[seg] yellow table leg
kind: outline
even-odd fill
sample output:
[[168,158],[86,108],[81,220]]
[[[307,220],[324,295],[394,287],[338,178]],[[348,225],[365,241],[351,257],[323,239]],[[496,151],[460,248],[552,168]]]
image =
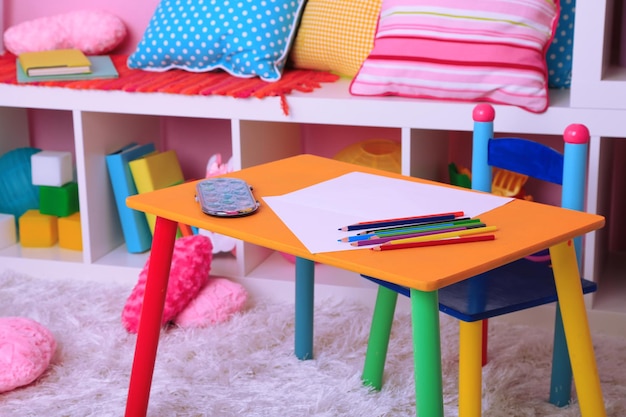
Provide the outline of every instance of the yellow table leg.
[[483,326],[482,321],[470,322],[460,321],[459,382],[459,417],[481,417],[482,391],[482,338]]
[[581,413],[585,417],[605,417],[606,414],[588,321],[586,307],[584,301],[575,251],[574,242],[570,241],[556,245],[550,248],[550,252],[557,291],[563,322]]

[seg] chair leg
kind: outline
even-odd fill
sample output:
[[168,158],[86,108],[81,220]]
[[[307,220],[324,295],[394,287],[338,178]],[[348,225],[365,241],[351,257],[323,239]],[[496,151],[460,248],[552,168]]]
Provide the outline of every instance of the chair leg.
[[482,409],[482,348],[483,326],[482,321],[470,322],[460,321],[460,332],[459,340],[460,344],[459,357],[459,417],[480,417]]
[[397,301],[398,293],[383,286],[379,286],[373,315],[362,377],[363,383],[377,390],[381,390],[384,369],[391,330]]
[[482,321],[482,366],[485,366],[488,362],[488,320],[486,319]]
[[566,341],[559,304],[557,303],[555,322],[552,367],[551,381],[549,402],[558,407],[562,407],[568,405],[571,399],[572,373],[571,364],[569,358],[569,353]]

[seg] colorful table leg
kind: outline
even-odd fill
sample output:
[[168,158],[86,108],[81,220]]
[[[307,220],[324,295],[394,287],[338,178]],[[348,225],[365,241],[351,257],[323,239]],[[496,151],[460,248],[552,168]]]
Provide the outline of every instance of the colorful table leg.
[[588,321],[586,307],[584,302],[574,244],[572,240],[550,247],[550,252],[558,297],[570,358],[581,413],[582,417],[606,417],[606,413]]
[[459,321],[460,328],[459,341],[460,339],[459,366],[459,415],[465,417],[480,417],[482,410],[482,352],[483,330],[483,322],[479,321],[471,322]]
[[443,417],[443,401],[442,378],[441,351],[438,293],[437,291],[427,292],[411,289],[412,323],[415,371],[416,415],[420,417]]
[[295,298],[295,354],[297,358],[304,360],[313,358],[313,325],[314,303],[314,262],[300,257],[296,257]]
[[391,330],[398,297],[398,292],[379,284],[375,306],[375,313],[372,320],[362,376],[363,383],[377,390],[381,390],[385,363],[388,349]]
[[151,386],[161,327],[161,323],[165,300],[174,245],[177,229],[177,223],[157,216],[148,273],[133,362],[131,373],[125,416],[130,417],[145,417],[147,412]]
[[568,405],[571,399],[572,381],[572,373],[568,350],[563,326],[559,302],[556,303],[555,326],[555,330],[553,346],[552,367],[549,402],[558,407],[563,407]]

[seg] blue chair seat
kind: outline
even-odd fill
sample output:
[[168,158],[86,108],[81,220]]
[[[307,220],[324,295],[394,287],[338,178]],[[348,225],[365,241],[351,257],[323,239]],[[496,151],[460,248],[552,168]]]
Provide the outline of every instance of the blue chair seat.
[[[552,303],[557,301],[554,278],[548,262],[536,262],[525,259],[521,259],[477,276],[470,279],[439,289],[439,305],[440,311],[463,321],[472,322],[487,319],[517,311]],[[375,278],[363,275],[363,277],[408,297],[410,294],[408,288],[389,283]],[[597,283],[581,278],[582,289],[585,294],[596,291]],[[470,297],[470,290],[474,295],[481,294],[483,298],[479,299],[474,296]]]

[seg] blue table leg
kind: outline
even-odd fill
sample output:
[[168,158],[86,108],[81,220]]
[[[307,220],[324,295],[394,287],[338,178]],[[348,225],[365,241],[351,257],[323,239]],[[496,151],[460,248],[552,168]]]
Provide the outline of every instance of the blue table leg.
[[412,323],[415,372],[416,412],[417,417],[443,417],[443,394],[439,311],[437,291],[427,292],[411,289]]
[[558,407],[563,407],[569,404],[571,398],[572,382],[573,377],[569,355],[559,304],[557,302],[553,351],[553,356],[551,380],[549,402]]
[[314,301],[314,262],[300,257],[296,257],[295,306],[295,354],[300,360],[313,359],[313,323]]

